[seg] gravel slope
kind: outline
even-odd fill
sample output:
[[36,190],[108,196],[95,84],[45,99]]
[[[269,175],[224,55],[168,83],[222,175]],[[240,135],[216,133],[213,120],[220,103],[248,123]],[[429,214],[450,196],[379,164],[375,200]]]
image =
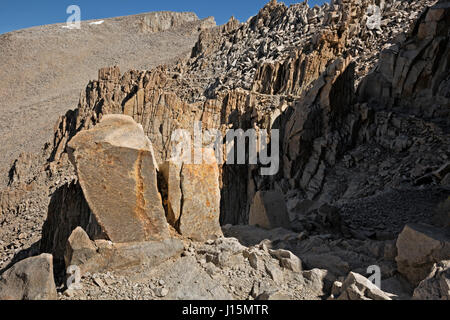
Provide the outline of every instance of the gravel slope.
[[59,116],[76,107],[80,93],[85,87],[89,80],[97,79],[97,70],[106,66],[117,65],[124,71],[131,69],[150,69],[158,65],[172,62],[182,56],[189,55],[201,29],[216,25],[212,17],[201,21],[192,13],[180,13],[162,12],[107,19],[102,24],[91,24],[91,21],[82,22],[80,31],[64,28],[65,24],[50,25],[30,28],[0,35],[0,179],[0,186],[6,182],[7,173],[12,161],[22,152],[38,152],[44,143],[51,138],[53,127]]

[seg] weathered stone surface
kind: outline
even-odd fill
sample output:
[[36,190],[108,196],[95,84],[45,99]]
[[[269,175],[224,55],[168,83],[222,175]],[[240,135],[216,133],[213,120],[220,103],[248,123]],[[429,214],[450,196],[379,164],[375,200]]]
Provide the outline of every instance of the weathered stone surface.
[[[169,292],[165,299],[184,300],[209,300],[213,299],[230,300],[231,296],[223,286],[217,283],[204,271],[200,268],[194,257],[184,257],[173,264],[170,269],[166,271],[163,278],[165,282],[169,284],[168,287]],[[181,278],[180,275],[184,275]]]
[[358,273],[350,272],[345,280],[342,285],[341,292],[337,300],[392,300],[389,296],[366,278]]
[[[0,38],[4,66],[15,66],[8,72],[3,74],[0,87],[2,121],[0,125],[1,131],[0,136],[3,154],[0,160],[1,171],[0,184],[5,183],[10,164],[22,151],[35,152],[48,140],[58,116],[77,106],[79,94],[89,81],[95,78],[98,69],[110,64],[117,63],[125,70],[151,68],[174,61],[181,56],[188,56],[202,29],[215,26],[213,17],[200,20],[193,13],[165,12],[153,12],[116,18],[106,19],[92,24],[90,20],[82,23],[84,41],[79,42],[79,34],[64,31],[64,25],[54,25],[38,26],[22,31],[13,32]],[[49,70],[55,71],[47,73],[40,68],[42,63],[47,64]],[[107,41],[98,42],[98,33],[102,32]],[[17,113],[21,106],[35,105],[36,109],[23,109]],[[62,40],[66,43],[63,49],[60,44]],[[106,84],[110,88],[115,84]],[[118,45],[111,46],[112,41]],[[16,139],[23,143],[17,144]],[[84,53],[79,55],[73,52]]]
[[104,271],[121,270],[129,268],[133,266],[145,265],[147,267],[154,267],[160,264],[170,258],[180,256],[184,248],[182,241],[177,239],[166,239],[161,241],[150,241],[131,243],[122,243],[112,244],[95,242],[98,248],[99,255],[89,262],[93,269],[92,270]]
[[314,268],[314,269],[302,272],[303,277],[305,282],[305,286],[310,290],[316,293],[316,295],[320,297],[324,297],[330,294],[333,284],[336,278],[333,274],[327,270]]
[[5,189],[0,192],[0,217],[2,214],[2,212],[13,212],[21,210],[19,205],[21,201],[26,193],[26,190],[16,188],[12,189]]
[[445,261],[442,261],[433,265],[433,267],[429,275],[425,279],[420,282],[418,286],[414,291],[413,295],[413,299],[420,300],[450,300],[450,261],[449,260]]
[[[107,240],[87,241],[85,233],[83,236],[79,230],[75,230],[71,237],[72,244],[68,243],[67,253],[72,251],[72,256],[66,256],[68,262],[65,266],[74,265],[79,266],[81,274],[114,271],[120,271],[135,267],[145,266],[147,268],[155,267],[167,260],[174,257],[180,256],[184,248],[182,241],[177,239],[167,239],[160,241],[151,241],[128,243],[113,243]],[[74,243],[77,236],[81,238],[79,242],[75,244]]]
[[144,32],[159,32],[168,30],[172,28],[181,26],[181,25],[196,21],[198,21],[198,18],[195,13],[185,12],[174,12],[165,11],[161,12],[152,12],[145,15],[142,15],[139,24],[140,29]]
[[290,270],[294,272],[301,272],[302,270],[302,264],[300,259],[291,252],[287,250],[277,249],[279,250],[269,250],[270,254],[275,258],[279,260],[281,266]]
[[[311,253],[306,252],[306,253],[301,255],[302,261],[307,268],[318,268],[328,270],[334,274],[342,276],[348,273],[351,269],[350,264],[338,254],[333,254],[333,252]],[[315,251],[320,251],[320,247],[316,248],[315,247]]]
[[233,238],[219,238],[213,241],[212,240],[206,242],[214,245],[202,248],[198,248],[197,253],[205,254],[206,262],[211,263],[220,268],[228,267],[232,267],[240,263],[244,260],[245,252],[243,252],[246,248],[239,243],[237,239]]
[[285,228],[289,228],[290,224],[289,218],[285,202],[282,194],[277,191],[258,191],[254,197],[250,209],[249,224],[252,225],[259,226],[266,229],[274,229],[280,227]]
[[106,115],[98,125],[89,130],[80,132],[69,143],[70,158],[77,171],[77,175],[85,197],[94,216],[109,240],[117,243],[139,241],[168,239],[168,228],[157,184],[157,167],[150,142],[143,132],[142,126],[137,124],[131,117],[120,115]]
[[42,254],[42,255],[23,260],[17,263],[3,274],[0,280],[0,300],[53,300],[57,298],[53,272],[53,260],[51,255],[47,254]]
[[[68,113],[58,124],[53,145],[54,159],[59,159],[67,142],[77,131],[91,128],[104,114],[127,113],[143,126],[145,132],[152,142],[158,163],[166,161],[171,145],[170,133],[176,128],[189,128],[194,120],[201,120],[210,128],[222,129],[232,124],[234,128],[270,128],[276,119],[289,117],[289,111],[299,96],[310,89],[321,74],[337,56],[354,56],[357,61],[357,77],[365,75],[375,63],[378,50],[396,35],[405,31],[416,16],[430,1],[414,1],[406,5],[400,2],[388,1],[382,10],[383,20],[383,31],[366,29],[367,12],[372,0],[335,2],[332,6],[326,4],[322,7],[309,7],[305,2],[288,7],[280,3],[266,5],[259,14],[242,24],[233,18],[225,25],[202,32],[190,58],[175,65],[142,72],[133,70],[120,76],[115,73],[90,83],[85,94],[80,99],[79,112]],[[345,121],[330,121],[339,128],[344,127],[344,135],[338,130],[329,138],[329,130],[320,130],[314,138],[327,136],[327,144],[321,149],[330,150],[318,161],[323,153],[316,150],[311,157],[312,140],[302,144],[305,155],[297,156],[298,141],[287,142],[292,148],[284,148],[284,169],[289,183],[306,185],[309,198],[319,194],[326,172],[327,164],[333,165],[335,156],[340,154],[336,149],[347,142],[347,133],[353,130],[353,116]],[[246,166],[224,166],[222,176],[222,223],[248,223],[249,206],[260,185],[252,187],[251,170]],[[348,90],[354,82],[346,78],[334,86],[337,93]],[[336,105],[349,106],[347,93]],[[293,132],[286,126],[288,135],[293,134],[292,140],[298,140],[301,133]],[[317,112],[309,118],[311,123],[320,121]],[[309,161],[304,177],[298,176]],[[337,96],[333,94],[330,100],[338,100]]]
[[450,238],[448,229],[441,229],[431,226],[423,224],[407,224],[399,236],[397,242],[397,246],[398,254],[396,258],[399,272],[406,276],[412,284],[417,284],[424,279],[430,272],[434,264],[450,258]]
[[182,204],[181,215],[179,225],[179,231],[184,236],[199,241],[203,241],[213,237],[221,236],[222,234],[219,221],[220,217],[220,200],[219,177],[219,170],[215,158],[213,149],[203,149],[203,164],[190,164],[184,163],[181,172],[181,180]]

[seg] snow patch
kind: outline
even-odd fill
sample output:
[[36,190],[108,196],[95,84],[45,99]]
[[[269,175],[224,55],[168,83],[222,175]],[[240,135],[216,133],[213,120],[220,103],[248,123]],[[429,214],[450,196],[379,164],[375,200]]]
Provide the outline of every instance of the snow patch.
[[90,25],[100,25],[104,23],[104,20],[100,20],[102,21],[91,22]]
[[66,29],[70,29],[69,30],[79,29],[79,27],[75,25],[65,25],[61,27]]

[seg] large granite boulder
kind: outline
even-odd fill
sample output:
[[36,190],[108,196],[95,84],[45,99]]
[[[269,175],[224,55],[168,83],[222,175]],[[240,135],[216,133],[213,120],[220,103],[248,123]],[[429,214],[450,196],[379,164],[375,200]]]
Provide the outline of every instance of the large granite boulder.
[[97,222],[108,239],[116,243],[153,240],[161,240],[169,237],[168,227],[157,183],[157,166],[154,156],[151,143],[144,133],[142,126],[136,123],[131,117],[122,115],[107,115],[92,129],[79,132],[68,144],[70,159],[76,168],[78,178],[85,198]]

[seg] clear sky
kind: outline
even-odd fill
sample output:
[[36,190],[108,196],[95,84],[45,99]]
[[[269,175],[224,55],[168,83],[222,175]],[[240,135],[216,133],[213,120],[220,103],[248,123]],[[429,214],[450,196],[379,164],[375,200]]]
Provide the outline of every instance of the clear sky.
[[[201,18],[205,18],[209,16],[214,16],[218,24],[224,24],[233,14],[240,22],[245,21],[251,16],[255,15],[269,0],[0,0],[0,34],[11,31],[25,28],[33,26],[65,22],[69,16],[66,12],[67,7],[72,4],[77,5],[81,8],[81,20],[87,20],[98,19],[135,14],[154,11],[190,11],[195,13]],[[328,0],[308,0],[310,6],[323,3]],[[287,5],[300,2],[304,0],[284,0],[283,2]]]

